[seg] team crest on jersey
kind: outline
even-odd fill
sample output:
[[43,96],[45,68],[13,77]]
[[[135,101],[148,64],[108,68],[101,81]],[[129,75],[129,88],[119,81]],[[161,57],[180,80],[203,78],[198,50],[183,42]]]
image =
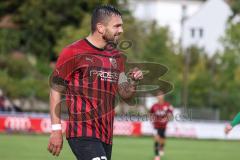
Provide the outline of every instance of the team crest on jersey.
[[117,63],[116,59],[112,58],[109,58],[109,60],[113,67],[114,68],[116,69],[117,67]]

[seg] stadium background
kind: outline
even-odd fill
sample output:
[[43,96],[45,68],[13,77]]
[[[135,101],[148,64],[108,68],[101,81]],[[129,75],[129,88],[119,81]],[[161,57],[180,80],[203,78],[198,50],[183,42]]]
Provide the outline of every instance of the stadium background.
[[[238,0],[221,1],[231,10],[231,14],[227,18],[224,34],[219,37],[220,49],[210,53],[206,45],[199,45],[198,40],[186,46],[184,42],[184,35],[187,31],[183,29],[177,40],[174,31],[171,30],[171,26],[161,25],[156,18],[139,18],[134,10],[138,4],[142,3],[149,7],[150,2],[146,1],[121,0],[87,1],[72,0],[66,1],[44,0],[26,0],[22,1],[14,0],[0,2],[0,106],[0,159],[9,160],[14,159],[55,159],[47,151],[48,135],[50,128],[50,123],[48,115],[48,94],[49,90],[48,79],[55,64],[56,59],[61,49],[66,45],[87,35],[90,30],[90,20],[91,12],[95,6],[108,3],[118,6],[123,13],[124,25],[124,33],[121,39],[130,41],[133,45],[124,51],[131,62],[147,61],[159,63],[168,67],[168,73],[161,78],[174,84],[174,88],[167,96],[167,100],[175,106],[174,119],[170,123],[167,130],[168,139],[164,160],[175,159],[181,160],[200,159],[214,160],[229,159],[236,160],[240,155],[237,150],[239,142],[234,140],[240,139],[240,130],[237,126],[229,136],[224,135],[223,130],[225,125],[240,109],[238,100],[240,96],[239,90],[240,80],[240,56],[239,52],[240,30],[239,16],[240,10],[240,5]],[[113,160],[128,159],[135,159],[144,160],[153,158],[153,141],[151,137],[152,129],[150,122],[145,118],[149,108],[155,100],[154,98],[140,98],[137,106],[129,106],[121,102],[116,108],[117,115],[114,128],[115,137],[114,141]],[[179,5],[182,12],[181,18],[178,25],[183,28],[190,18],[184,16],[184,7],[196,3],[202,6],[218,1],[214,0],[203,1],[199,0],[187,0],[183,1],[169,0],[153,0],[150,4],[167,3]],[[65,140],[63,152],[58,159],[74,159]],[[162,16],[146,10],[142,14],[158,17]],[[217,4],[208,14],[213,16],[217,11]],[[175,15],[170,9],[165,16]],[[206,30],[212,27],[210,23],[206,23]]]

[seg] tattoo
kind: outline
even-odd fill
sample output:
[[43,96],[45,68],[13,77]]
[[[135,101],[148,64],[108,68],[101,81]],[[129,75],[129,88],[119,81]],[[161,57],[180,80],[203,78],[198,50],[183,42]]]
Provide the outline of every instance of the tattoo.
[[128,82],[124,82],[118,85],[118,87],[119,93],[122,98],[126,99],[131,98],[134,94],[136,90],[136,85],[132,84],[131,84]]

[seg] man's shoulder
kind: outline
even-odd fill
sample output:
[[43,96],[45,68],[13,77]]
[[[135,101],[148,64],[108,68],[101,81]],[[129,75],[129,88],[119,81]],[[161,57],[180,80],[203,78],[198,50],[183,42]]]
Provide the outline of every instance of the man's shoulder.
[[165,102],[165,106],[169,106],[168,107],[172,106],[170,102]]
[[152,108],[155,108],[159,106],[159,104],[158,103],[154,103],[152,106]]
[[169,106],[170,104],[170,103],[166,101],[165,100],[164,105]]
[[72,42],[74,43],[69,44],[65,47],[64,48],[64,49],[73,50],[80,50],[85,48],[86,44],[85,39],[79,39],[79,40]]
[[86,49],[84,42],[84,39],[79,39],[81,40],[78,40],[64,47],[59,55],[58,60],[58,64],[61,64],[71,60],[76,56],[80,54],[83,54],[87,52]]
[[174,108],[171,103],[167,102],[166,101],[165,107],[166,105],[169,110],[173,110]]

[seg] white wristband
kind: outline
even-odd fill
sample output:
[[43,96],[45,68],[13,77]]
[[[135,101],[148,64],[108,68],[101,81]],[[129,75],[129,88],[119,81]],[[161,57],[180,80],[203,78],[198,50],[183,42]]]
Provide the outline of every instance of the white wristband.
[[51,128],[53,132],[54,131],[62,130],[61,124],[52,124]]

